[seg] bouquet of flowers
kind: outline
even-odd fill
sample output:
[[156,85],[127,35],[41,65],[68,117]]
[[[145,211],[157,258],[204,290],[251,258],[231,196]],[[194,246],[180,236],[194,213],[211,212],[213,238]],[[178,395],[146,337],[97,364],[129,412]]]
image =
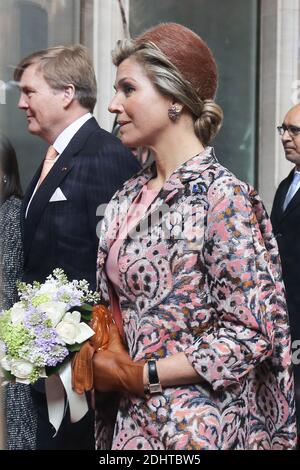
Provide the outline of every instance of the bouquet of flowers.
[[60,366],[65,363],[72,353],[80,350],[82,344],[94,334],[94,330],[87,325],[92,316],[92,305],[98,303],[99,295],[90,291],[88,282],[84,280],[79,281],[75,280],[70,282],[62,269],[55,269],[43,284],[36,282],[32,284],[18,283],[20,301],[14,304],[11,309],[4,311],[0,314],[0,361],[5,379],[28,384],[33,383],[40,378],[46,377],[52,373],[58,371]]

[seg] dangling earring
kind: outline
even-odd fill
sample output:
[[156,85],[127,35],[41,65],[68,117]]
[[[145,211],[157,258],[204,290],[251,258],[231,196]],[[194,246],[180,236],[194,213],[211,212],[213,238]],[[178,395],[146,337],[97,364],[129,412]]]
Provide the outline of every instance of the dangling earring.
[[168,110],[168,116],[170,119],[171,120],[175,122],[180,116],[181,112],[181,110],[175,105],[171,105]]
[[3,183],[6,184],[8,180],[6,175],[4,175],[2,179]]

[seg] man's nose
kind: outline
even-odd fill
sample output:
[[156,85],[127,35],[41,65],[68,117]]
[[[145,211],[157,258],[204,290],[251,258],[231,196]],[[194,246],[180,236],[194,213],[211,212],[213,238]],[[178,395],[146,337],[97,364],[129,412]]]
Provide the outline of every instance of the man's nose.
[[283,143],[284,142],[291,140],[291,137],[287,129],[285,129],[284,132],[281,137]]
[[18,108],[21,109],[27,109],[28,107],[27,101],[26,100],[23,94],[21,94],[18,102]]

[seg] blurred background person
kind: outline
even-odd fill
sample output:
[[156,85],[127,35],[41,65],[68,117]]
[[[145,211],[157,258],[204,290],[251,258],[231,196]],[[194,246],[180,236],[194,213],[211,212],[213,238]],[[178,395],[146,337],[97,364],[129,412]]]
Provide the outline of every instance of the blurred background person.
[[296,407],[298,438],[298,447],[299,449],[300,429],[300,368],[299,359],[300,337],[300,291],[299,287],[300,261],[300,103],[290,109],[285,116],[282,125],[277,128],[280,135],[286,158],[295,165],[289,174],[280,184],[276,192],[271,214],[271,219],[275,235],[277,240],[282,263],[283,277],[285,283],[287,302],[290,320],[292,341],[292,349],[294,352],[294,366],[295,388]]
[[1,308],[8,309],[18,298],[17,293],[16,280],[21,279],[22,271],[22,264],[23,260],[21,238],[20,212],[22,193],[17,160],[15,152],[9,140],[2,134],[0,134],[1,194],[1,223],[0,227],[1,233],[1,261],[2,275],[1,298]]
[[[1,309],[9,309],[18,299],[16,282],[22,278],[23,258],[20,217],[22,192],[16,154],[12,145],[6,136],[0,133],[0,167],[1,189],[0,226],[0,237],[1,281]],[[5,400],[6,428],[7,448],[11,450],[35,449],[35,438],[36,420],[29,385],[15,383],[6,385],[3,393]]]

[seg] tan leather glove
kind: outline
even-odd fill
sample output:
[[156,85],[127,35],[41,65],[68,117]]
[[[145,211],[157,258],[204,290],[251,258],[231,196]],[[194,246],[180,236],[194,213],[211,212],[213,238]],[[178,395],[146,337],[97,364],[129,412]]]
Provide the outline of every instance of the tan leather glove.
[[94,388],[98,391],[104,392],[111,391],[127,392],[133,394],[144,397],[143,372],[144,362],[133,362],[124,346],[123,342],[116,325],[112,324],[110,328],[108,349],[106,350],[97,352],[93,357],[93,362]]
[[89,341],[86,341],[81,348],[80,351],[75,354],[72,360],[72,386],[73,390],[80,394],[90,390],[93,388],[93,374],[92,359],[95,352],[94,348]]
[[109,329],[112,322],[113,321],[111,312],[103,305],[97,305],[93,307],[92,318],[90,324],[91,328],[95,331],[95,335],[83,344],[79,352],[75,354],[72,360],[72,386],[73,390],[80,394],[90,390],[93,388],[93,368],[92,359],[95,351],[107,348],[109,340]]
[[107,349],[109,341],[109,331],[110,327],[113,322],[112,313],[108,308],[103,305],[97,305],[93,307],[92,315],[92,319],[90,323],[90,327],[95,331],[95,335],[90,338],[90,344],[97,350]]

